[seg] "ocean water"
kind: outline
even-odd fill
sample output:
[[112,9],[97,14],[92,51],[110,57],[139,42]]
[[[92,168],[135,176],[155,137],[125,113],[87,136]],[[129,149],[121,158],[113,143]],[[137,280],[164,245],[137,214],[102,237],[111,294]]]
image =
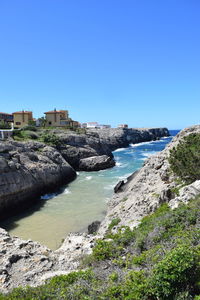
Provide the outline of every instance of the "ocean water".
[[78,172],[77,179],[73,182],[62,188],[58,193],[43,195],[38,203],[27,211],[9,219],[5,222],[1,223],[0,226],[6,229],[13,236],[18,236],[24,239],[30,239],[38,241],[52,249],[57,249],[61,244],[62,239],[70,232],[81,232],[86,230],[88,225],[95,220],[102,220],[105,215],[107,202],[113,193],[113,189],[119,180],[125,179],[136,170],[142,167],[145,159],[159,151],[163,150],[167,144],[171,141],[172,137],[179,131],[171,131],[172,136],[156,141],[148,142],[132,145],[127,148],[120,148],[113,152],[116,162],[116,166],[112,168],[96,172]]

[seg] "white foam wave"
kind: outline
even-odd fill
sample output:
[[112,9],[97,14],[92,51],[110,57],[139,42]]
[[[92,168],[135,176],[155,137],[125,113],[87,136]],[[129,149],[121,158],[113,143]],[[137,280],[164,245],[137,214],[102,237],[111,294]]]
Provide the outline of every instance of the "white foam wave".
[[155,154],[157,152],[153,151],[149,151],[151,152],[142,153],[142,156],[146,158],[147,158]]
[[71,194],[71,190],[70,192],[68,188],[67,188],[64,190],[64,194]]
[[120,152],[125,150],[127,148],[119,148],[114,151],[112,152]]
[[125,174],[122,176],[115,177],[119,180],[126,180],[128,176],[129,177],[132,173],[126,173],[128,174]]
[[86,180],[91,180],[92,178],[92,176],[86,176]]
[[81,173],[77,172],[75,173],[78,175]]
[[130,144],[129,146],[133,148],[138,147],[142,145],[148,144],[152,144],[154,142],[150,141],[148,142],[143,142],[135,144]]
[[143,157],[138,160],[144,161],[148,158],[157,153],[155,152],[157,151],[149,151],[151,152],[142,153],[142,155]]

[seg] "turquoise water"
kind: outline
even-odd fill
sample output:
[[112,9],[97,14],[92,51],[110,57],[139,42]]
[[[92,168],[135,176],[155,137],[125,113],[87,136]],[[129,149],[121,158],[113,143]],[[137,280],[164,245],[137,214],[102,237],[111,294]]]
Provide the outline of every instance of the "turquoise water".
[[52,249],[55,249],[59,247],[63,238],[70,232],[76,232],[85,231],[88,225],[95,220],[102,220],[106,212],[106,204],[110,197],[112,197],[114,187],[118,181],[124,179],[138,169],[142,167],[144,160],[153,154],[164,149],[171,139],[171,137],[152,142],[148,142],[132,145],[128,148],[121,148],[113,152],[116,162],[116,167],[96,172],[82,172],[78,173],[77,179],[73,182],[63,188],[61,192],[54,194],[43,195],[40,202],[36,206],[21,214],[4,222],[1,226],[9,231],[11,235],[19,236],[24,239],[30,239],[38,241]]

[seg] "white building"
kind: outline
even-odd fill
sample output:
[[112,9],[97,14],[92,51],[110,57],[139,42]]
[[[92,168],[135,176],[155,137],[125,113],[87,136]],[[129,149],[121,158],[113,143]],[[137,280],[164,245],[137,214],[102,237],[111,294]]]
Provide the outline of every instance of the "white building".
[[81,126],[83,128],[98,128],[98,122],[89,122],[85,123],[82,123]]
[[98,122],[88,122],[86,123],[82,123],[81,126],[83,128],[97,128],[101,129],[106,128],[111,128],[111,125],[106,125],[102,124],[104,125],[98,124]]
[[107,125],[103,124],[104,125],[98,125],[98,128],[103,129],[107,128],[111,128],[111,125]]
[[128,124],[121,124],[117,126],[119,127],[117,128],[128,128]]

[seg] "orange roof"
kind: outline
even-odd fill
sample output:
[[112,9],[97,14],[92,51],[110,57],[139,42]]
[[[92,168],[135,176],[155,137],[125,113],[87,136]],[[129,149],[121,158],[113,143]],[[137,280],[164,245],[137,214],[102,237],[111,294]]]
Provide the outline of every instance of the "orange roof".
[[57,111],[53,110],[52,111],[44,112],[44,114],[48,114],[59,113],[64,113],[68,110],[55,110]]
[[19,112],[15,112],[12,114],[32,114],[32,111],[17,111]]

